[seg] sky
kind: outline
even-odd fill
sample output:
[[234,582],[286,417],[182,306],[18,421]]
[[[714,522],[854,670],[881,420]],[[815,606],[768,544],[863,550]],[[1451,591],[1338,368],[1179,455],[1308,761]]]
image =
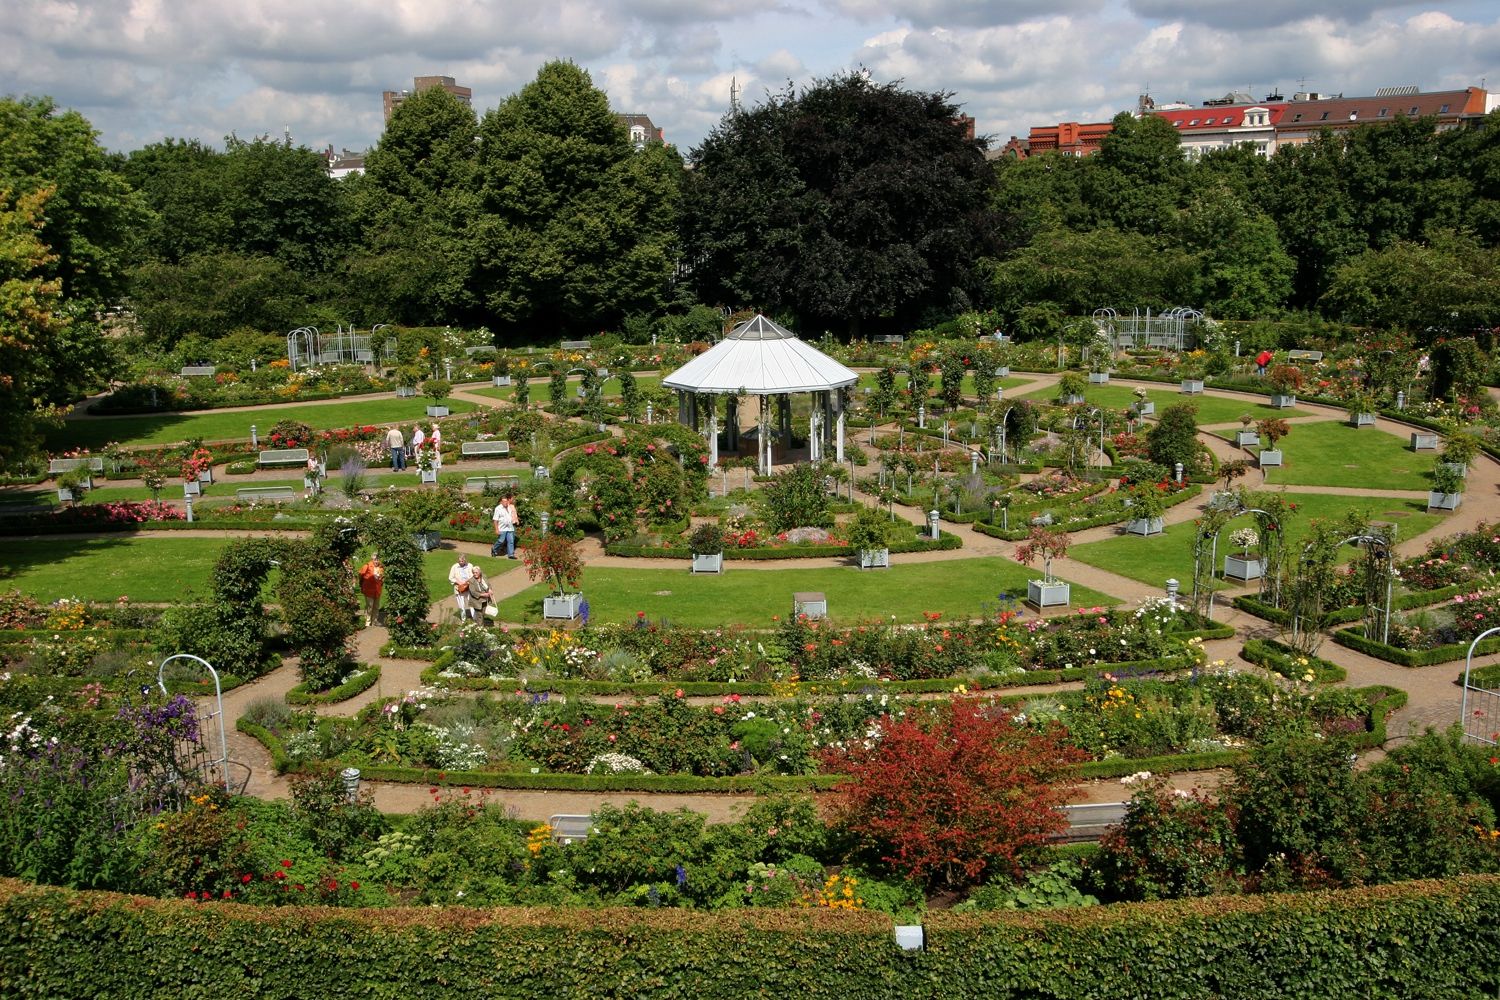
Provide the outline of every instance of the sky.
[[616,111],[647,114],[685,154],[700,142],[728,109],[732,80],[749,106],[771,91],[862,68],[879,82],[900,81],[912,89],[947,92],[997,145],[1037,124],[1104,120],[1134,107],[1139,93],[1196,104],[1232,91],[1364,95],[1382,86],[1415,85],[1426,91],[1486,85],[1500,91],[1500,0],[1448,0],[1415,4],[1372,0],[905,0],[281,0],[0,0],[0,95],[47,95],[88,117],[110,149],[127,151],[167,137],[199,139],[217,147],[231,131],[243,138],[289,130],[296,144],[362,150],[377,143],[382,129],[381,91],[409,88],[414,75],[446,75],[471,88],[480,114],[524,86],[549,59],[570,59],[588,71]]

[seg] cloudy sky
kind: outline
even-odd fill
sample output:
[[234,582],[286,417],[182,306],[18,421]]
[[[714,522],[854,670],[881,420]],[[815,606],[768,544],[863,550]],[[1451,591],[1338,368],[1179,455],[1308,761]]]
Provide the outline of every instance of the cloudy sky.
[[1500,0],[1444,0],[1415,4],[1369,0],[830,0],[272,0],[0,0],[0,94],[46,94],[88,116],[110,148],[128,150],[170,135],[217,143],[232,130],[243,137],[290,128],[297,143],[362,149],[379,139],[382,90],[408,87],[414,75],[446,74],[473,88],[476,108],[490,108],[528,81],[545,60],[568,57],[589,70],[616,110],[648,113],[684,151],[695,145],[724,113],[734,78],[747,104],[784,85],[863,66],[878,80],[902,80],[913,88],[951,91],[985,133],[1002,142],[1036,124],[1107,119],[1147,90],[1159,101],[1199,101],[1233,90],[1367,94],[1379,86],[1413,84],[1430,91],[1487,83],[1500,91]]

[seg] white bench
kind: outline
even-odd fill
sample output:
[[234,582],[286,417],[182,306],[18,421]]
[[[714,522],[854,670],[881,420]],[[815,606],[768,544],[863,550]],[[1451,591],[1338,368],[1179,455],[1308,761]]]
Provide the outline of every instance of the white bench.
[[502,491],[519,489],[520,483],[520,477],[515,475],[504,475],[500,476],[470,476],[465,478],[463,490],[467,492],[482,492],[492,485]]
[[463,442],[460,447],[460,457],[481,456],[508,456],[510,452],[509,440],[491,440],[489,441],[471,441]]
[[878,335],[871,339],[873,343],[886,344],[902,344],[905,336],[897,334],[886,334],[884,335]]
[[588,350],[591,345],[589,341],[585,340],[570,340],[561,342],[560,349],[565,350]]
[[548,818],[548,824],[551,828],[553,842],[564,846],[586,839],[590,832],[592,825],[592,815],[566,814],[554,814]]
[[1323,352],[1312,350],[1299,350],[1288,351],[1288,361],[1299,361],[1320,362],[1323,358]]
[[62,458],[49,460],[48,473],[53,474],[65,473],[87,468],[90,471],[103,473],[104,469],[104,462],[102,457],[90,457],[86,458]]
[[181,377],[202,377],[206,376],[210,377],[216,375],[216,367],[211,365],[205,365],[203,366],[185,366],[181,368],[180,373]]
[[237,498],[242,501],[275,500],[295,499],[297,495],[296,490],[291,486],[259,486],[243,487],[236,490]]
[[304,448],[293,449],[265,450],[260,452],[258,458],[258,465],[263,466],[292,465],[305,466],[309,459],[309,451]]
[[478,345],[465,348],[465,353],[471,357],[482,353],[486,353],[490,354],[497,353],[498,349],[495,345]]
[[1410,437],[1410,445],[1413,451],[1430,450],[1438,449],[1439,434],[1431,432],[1411,432]]

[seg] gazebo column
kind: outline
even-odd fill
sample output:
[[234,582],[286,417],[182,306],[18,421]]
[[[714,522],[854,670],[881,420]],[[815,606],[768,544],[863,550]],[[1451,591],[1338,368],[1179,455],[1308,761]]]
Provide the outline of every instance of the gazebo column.
[[759,398],[759,412],[758,417],[759,425],[757,437],[759,475],[768,476],[771,468],[770,453],[770,422],[768,418],[768,397],[762,394]]
[[729,451],[738,453],[739,448],[739,405],[737,396],[731,395],[726,398],[726,447]]
[[835,450],[835,460],[842,464],[845,460],[845,434],[846,420],[844,392],[840,390],[834,393],[834,403],[836,415]]
[[781,393],[778,397],[779,411],[778,415],[779,433],[785,442],[785,447],[790,447],[792,438],[791,409],[790,395]]
[[809,417],[808,434],[809,456],[810,462],[817,462],[821,460],[822,444],[822,436],[821,429],[822,415],[818,398],[820,394],[814,392]]
[[691,426],[691,422],[689,414],[689,393],[683,390],[679,390],[677,394],[678,408],[678,423],[687,426]]
[[710,468],[717,467],[719,457],[718,444],[718,429],[717,400],[710,402],[708,425],[709,463]]

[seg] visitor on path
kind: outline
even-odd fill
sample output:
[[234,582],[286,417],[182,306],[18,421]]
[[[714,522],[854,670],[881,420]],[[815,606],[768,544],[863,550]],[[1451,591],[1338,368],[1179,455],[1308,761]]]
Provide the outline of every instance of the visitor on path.
[[472,577],[468,591],[468,601],[471,617],[478,622],[483,623],[493,602],[492,590],[489,582],[480,566],[476,564],[472,568]]
[[457,562],[451,567],[448,576],[449,581],[452,586],[460,621],[470,617],[470,609],[468,601],[468,592],[472,579],[472,570],[465,554],[460,553],[457,558]]
[[499,501],[493,512],[493,521],[496,538],[492,548],[492,556],[498,556],[503,545],[508,559],[515,560],[515,531],[518,517],[513,497],[507,496]]
[[365,627],[371,627],[377,619],[379,604],[383,588],[384,568],[378,557],[378,553],[372,553],[370,558],[358,572],[360,589],[364,598],[365,610]]
[[421,451],[426,441],[425,433],[420,425],[416,425],[413,430],[411,437],[411,445],[414,463],[420,464],[421,455]]
[[437,423],[434,423],[429,438],[430,443],[434,453],[433,457],[434,463],[434,467],[441,468],[441,453],[442,439],[440,427]]
[[397,427],[391,427],[386,436],[386,443],[390,451],[391,461],[391,467],[393,471],[402,471],[405,467],[405,441],[401,430]]
[[1274,353],[1269,350],[1264,350],[1256,356],[1255,360],[1257,367],[1257,376],[1265,376],[1267,369],[1274,357]]

